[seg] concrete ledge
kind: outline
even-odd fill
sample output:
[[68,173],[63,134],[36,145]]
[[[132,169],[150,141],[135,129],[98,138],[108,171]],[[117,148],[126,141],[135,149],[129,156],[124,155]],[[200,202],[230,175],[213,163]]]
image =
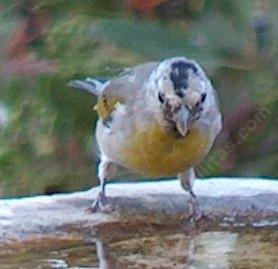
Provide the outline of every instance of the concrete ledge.
[[[108,214],[101,213],[91,214],[84,212],[97,195],[98,189],[94,188],[88,191],[49,196],[39,196],[27,198],[0,200],[0,241],[24,239],[36,235],[43,235],[67,233],[66,227],[80,229],[81,227],[92,228],[107,222],[133,222],[155,223],[163,225],[174,225],[181,222],[186,223],[188,212],[187,195],[181,187],[179,181],[175,180],[167,181],[151,181],[142,183],[120,183],[107,185],[108,203],[114,204],[115,212]],[[208,225],[213,223],[222,226],[239,226],[250,225],[257,226],[278,224],[278,181],[247,178],[217,178],[211,179],[196,180],[194,189],[199,199],[200,204],[205,216],[203,224]]]

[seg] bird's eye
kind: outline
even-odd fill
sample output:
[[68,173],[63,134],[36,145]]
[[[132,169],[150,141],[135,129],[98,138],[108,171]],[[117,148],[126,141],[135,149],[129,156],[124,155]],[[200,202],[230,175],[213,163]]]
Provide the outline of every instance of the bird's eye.
[[174,93],[177,93],[175,94],[181,98],[185,97],[184,96],[184,94],[182,90],[178,90]]
[[175,107],[173,112],[176,113],[180,111],[178,110],[180,110],[182,106],[180,105],[179,104],[176,108]]
[[164,94],[163,94],[159,92],[158,94],[158,98],[161,103],[164,103],[165,97],[164,99]]
[[201,96],[201,103],[203,103],[205,101],[206,97],[206,93],[203,93]]

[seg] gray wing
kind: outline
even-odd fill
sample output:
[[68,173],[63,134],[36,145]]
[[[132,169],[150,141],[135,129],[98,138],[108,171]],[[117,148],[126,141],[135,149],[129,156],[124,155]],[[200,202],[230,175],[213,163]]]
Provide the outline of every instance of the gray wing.
[[88,78],[84,80],[73,80],[69,82],[68,86],[81,90],[85,91],[91,94],[98,96],[98,101],[96,107],[99,116],[105,121],[109,120],[111,115],[115,109],[117,103],[121,103],[125,104],[127,108],[131,108],[134,102],[137,98],[139,93],[141,93],[141,97],[144,89],[144,84],[147,80],[154,69],[157,67],[158,63],[156,62],[151,62],[139,65],[132,68],[125,69],[119,76],[110,80],[96,79]]
[[112,114],[115,110],[118,103],[124,104],[128,112],[134,111],[136,102],[135,101],[144,96],[144,85],[147,80],[154,69],[157,67],[158,63],[154,62],[150,62],[145,64],[139,65],[133,68],[127,73],[111,80],[109,82],[99,97],[96,107],[99,116],[105,121],[110,120]]
[[157,67],[158,63],[156,62],[148,62],[150,63],[141,64],[132,68],[125,68],[117,77],[110,80],[106,79],[92,78],[87,78],[83,80],[78,79],[70,81],[68,84],[69,87],[84,91],[96,96],[105,96],[109,98],[110,95],[114,98],[118,96],[125,99],[131,99],[135,96],[138,89],[142,88],[141,86],[146,80],[154,69]]
[[159,62],[150,62],[143,64],[133,67],[135,68],[126,69],[119,77],[112,79],[105,89],[103,90],[101,95],[106,96],[109,100],[109,97],[115,98],[116,97],[126,100],[126,102],[133,100],[137,97],[138,91],[142,90],[144,84],[147,80],[152,72],[157,66]]

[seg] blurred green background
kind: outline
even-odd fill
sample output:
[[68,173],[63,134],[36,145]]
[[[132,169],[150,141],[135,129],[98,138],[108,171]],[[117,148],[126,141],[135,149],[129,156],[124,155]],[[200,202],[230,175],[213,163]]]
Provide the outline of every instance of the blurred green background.
[[95,99],[85,94],[68,88],[66,84],[71,78],[114,76],[123,68],[147,61],[160,60],[167,57],[182,55],[196,59],[204,68],[218,91],[224,116],[224,128],[213,149],[198,169],[199,176],[212,176],[229,175],[278,177],[277,110],[278,101],[277,88],[277,1],[247,0],[115,0],[108,1],[98,0],[0,0],[0,7],[0,170],[0,196],[4,197],[69,191],[85,189],[97,184],[96,173],[97,149],[94,137],[94,125],[96,121],[96,115],[93,110]]

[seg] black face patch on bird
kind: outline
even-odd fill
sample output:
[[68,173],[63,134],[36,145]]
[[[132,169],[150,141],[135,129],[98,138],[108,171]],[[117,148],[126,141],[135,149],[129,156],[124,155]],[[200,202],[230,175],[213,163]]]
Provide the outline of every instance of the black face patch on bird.
[[188,70],[191,69],[196,75],[197,73],[197,69],[195,65],[191,63],[188,63],[184,61],[179,61],[172,64],[172,70],[170,74],[170,79],[172,80],[175,92],[180,98],[184,97],[184,91],[188,86]]

